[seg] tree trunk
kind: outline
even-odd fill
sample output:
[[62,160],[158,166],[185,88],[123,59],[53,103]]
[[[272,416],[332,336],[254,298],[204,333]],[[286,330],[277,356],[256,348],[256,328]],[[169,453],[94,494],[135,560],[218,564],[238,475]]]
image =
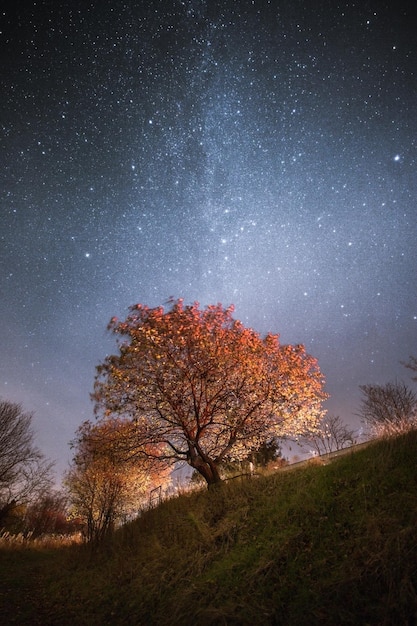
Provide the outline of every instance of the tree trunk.
[[205,480],[209,489],[215,485],[217,485],[222,482],[218,469],[217,464],[212,461],[205,461],[198,456],[190,460],[189,463],[196,471],[198,471]]
[[219,472],[218,463],[206,455],[197,442],[193,442],[189,441],[188,448],[189,451],[187,461],[189,465],[199,472],[206,481],[208,488],[210,488],[214,485],[217,485],[222,482]]

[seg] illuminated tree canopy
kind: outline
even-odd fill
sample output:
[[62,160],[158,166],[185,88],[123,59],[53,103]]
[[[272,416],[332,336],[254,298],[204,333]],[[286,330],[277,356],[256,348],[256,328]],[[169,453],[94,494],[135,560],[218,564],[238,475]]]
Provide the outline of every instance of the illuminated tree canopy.
[[160,460],[185,461],[203,475],[209,486],[220,481],[219,466],[224,461],[239,460],[271,438],[305,431],[307,425],[314,426],[323,415],[322,402],[326,397],[323,388],[324,381],[316,360],[305,352],[303,345],[280,345],[278,335],[269,334],[264,338],[232,317],[233,307],[224,308],[219,304],[200,309],[198,302],[186,307],[181,299],[171,301],[169,311],[162,307],[150,308],[142,304],[134,305],[125,321],[111,320],[108,329],[120,337],[117,355],[108,356],[98,368],[93,397],[99,417],[104,420],[116,415],[131,420],[135,427],[129,442],[131,449],[143,452],[150,447]]
[[110,419],[97,425],[87,421],[79,427],[73,445],[75,452],[72,464],[65,477],[65,484],[70,496],[72,514],[82,520],[85,524],[87,540],[102,540],[113,529],[115,525],[129,515],[136,513],[153,486],[167,483],[169,473],[166,466],[154,463],[147,457],[136,458],[136,456],[127,454],[124,442],[129,439],[132,423],[117,419]]

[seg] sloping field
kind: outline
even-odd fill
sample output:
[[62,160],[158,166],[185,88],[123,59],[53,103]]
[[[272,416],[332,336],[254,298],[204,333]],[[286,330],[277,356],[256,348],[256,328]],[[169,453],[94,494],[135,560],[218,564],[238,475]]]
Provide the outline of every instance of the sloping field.
[[265,477],[230,482],[213,491],[203,491],[165,502],[122,529],[107,544],[95,550],[70,548],[40,553],[29,551],[2,554],[1,580],[3,604],[7,603],[6,624],[64,624],[217,625],[268,625],[415,624],[417,614],[417,432],[412,432],[399,438],[376,442],[345,454],[326,465],[311,465]]

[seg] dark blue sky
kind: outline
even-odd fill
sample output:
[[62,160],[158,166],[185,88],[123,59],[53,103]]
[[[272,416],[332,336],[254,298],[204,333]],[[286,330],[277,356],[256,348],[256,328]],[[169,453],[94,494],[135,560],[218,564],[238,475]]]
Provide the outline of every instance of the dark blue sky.
[[116,346],[105,330],[111,316],[125,317],[129,305],[139,302],[155,307],[174,295],[188,302],[235,304],[235,316],[261,333],[278,332],[284,343],[304,343],[327,377],[328,409],[354,424],[360,384],[383,383],[399,378],[411,383],[409,373],[399,362],[417,354],[417,206],[417,78],[416,20],[408,2],[233,1],[87,2],[7,2],[1,16],[0,323],[0,395],[5,399],[22,402],[26,410],[34,410],[39,444],[62,472],[70,457],[68,443],[80,422],[93,416],[90,398],[96,365]]

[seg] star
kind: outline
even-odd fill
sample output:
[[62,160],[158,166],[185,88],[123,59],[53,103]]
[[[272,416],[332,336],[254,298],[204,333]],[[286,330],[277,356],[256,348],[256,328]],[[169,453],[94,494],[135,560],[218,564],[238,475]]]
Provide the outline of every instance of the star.
[[[18,6],[4,11],[5,71],[0,111],[5,122],[1,184],[6,193],[0,195],[0,326],[3,330],[0,387],[7,380],[7,397],[36,413],[42,444],[63,470],[71,453],[68,446],[78,425],[93,413],[90,398],[96,365],[115,348],[104,331],[112,316],[124,317],[132,304],[161,305],[172,295],[190,303],[235,305],[235,317],[260,333],[279,333],[283,343],[305,343],[324,373],[330,398],[326,408],[355,424],[359,384],[407,378],[400,361],[406,361],[415,342],[416,310],[415,284],[417,220],[416,215],[417,179],[415,175],[417,108],[411,96],[417,58],[411,9],[380,2],[375,16],[366,4],[347,0],[343,5],[317,0],[312,10],[298,2],[288,11],[282,3],[254,3],[243,1],[160,3],[156,12],[149,2],[122,3],[116,17],[111,0],[104,0],[66,21],[61,10],[46,12],[41,2],[24,28]],[[38,372],[53,382],[46,389]]]

